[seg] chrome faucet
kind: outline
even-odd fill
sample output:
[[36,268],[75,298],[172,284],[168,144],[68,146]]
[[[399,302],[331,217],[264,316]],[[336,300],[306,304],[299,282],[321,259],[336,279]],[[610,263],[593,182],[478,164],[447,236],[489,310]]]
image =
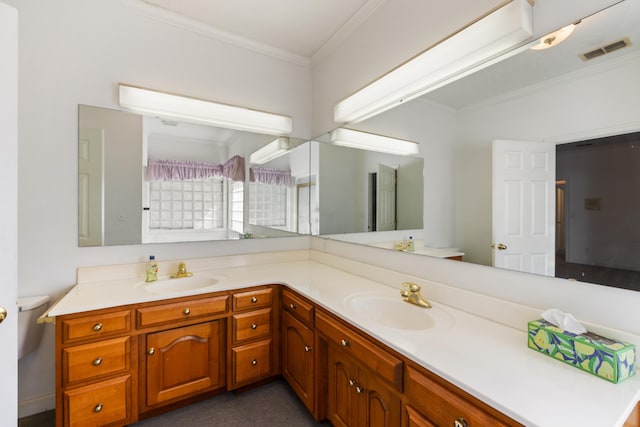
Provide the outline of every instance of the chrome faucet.
[[194,274],[192,273],[187,271],[186,264],[183,262],[179,262],[176,274],[171,276],[171,278],[179,278],[190,277]]
[[421,291],[421,287],[414,283],[405,282],[402,284],[403,288],[400,292],[403,300],[406,302],[428,309],[432,307],[431,303],[422,297],[420,291]]

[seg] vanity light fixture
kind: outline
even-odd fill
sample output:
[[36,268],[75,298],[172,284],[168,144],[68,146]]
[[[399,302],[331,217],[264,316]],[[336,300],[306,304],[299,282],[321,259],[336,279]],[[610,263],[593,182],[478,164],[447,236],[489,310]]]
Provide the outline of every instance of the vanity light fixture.
[[532,5],[526,0],[514,0],[490,13],[386,74],[337,104],[334,109],[334,120],[339,123],[358,122],[425,94],[476,70],[486,67],[488,62],[520,45],[531,38],[533,31],[533,18]]
[[128,110],[154,115],[164,118],[175,119],[202,124],[218,126],[237,130],[279,135],[288,134],[292,132],[292,118],[281,115],[189,97],[161,92],[123,84],[119,84],[119,102],[121,107]]
[[540,38],[537,44],[533,45],[530,49],[535,50],[542,50],[550,48],[560,43],[570,36],[574,30],[576,25],[575,24],[571,24],[556,31],[546,35]]
[[382,152],[390,154],[407,155],[418,154],[419,143],[375,134],[343,128],[338,128],[330,132],[330,140],[333,144],[347,147]]
[[251,164],[263,164],[269,161],[277,158],[283,155],[289,151],[290,147],[289,138],[285,137],[279,137],[256,151],[250,154],[249,160]]

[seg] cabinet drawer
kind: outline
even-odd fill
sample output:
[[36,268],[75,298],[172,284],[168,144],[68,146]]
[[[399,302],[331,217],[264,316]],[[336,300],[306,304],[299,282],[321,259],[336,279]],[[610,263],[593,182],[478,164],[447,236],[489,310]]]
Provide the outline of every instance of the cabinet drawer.
[[232,348],[233,384],[248,383],[269,375],[272,371],[271,366],[271,355],[272,339],[267,340]]
[[272,304],[272,290],[271,288],[261,289],[233,294],[233,310],[236,311],[259,308],[269,306]]
[[233,315],[232,319],[233,341],[234,344],[258,338],[265,338],[271,336],[271,322],[272,308],[265,309],[239,314]]
[[85,339],[96,339],[111,335],[120,334],[124,334],[130,330],[130,310],[96,315],[62,320],[62,339],[64,343]]
[[64,391],[62,396],[64,411],[63,419],[65,427],[88,427],[118,424],[124,425],[129,423],[130,415],[130,401],[131,379],[129,375],[86,386]]
[[311,328],[313,328],[314,306],[301,298],[291,291],[286,289],[284,289],[282,293],[282,300],[284,309],[291,313],[306,325]]
[[227,313],[228,295],[192,300],[137,309],[137,327],[146,327],[171,322],[187,320],[193,318]]
[[316,312],[315,321],[316,330],[325,335],[329,342],[338,346],[346,353],[357,359],[368,368],[375,372],[398,390],[402,392],[402,374],[403,362],[380,348],[361,335],[321,312]]
[[[407,375],[405,392],[412,405],[419,410],[436,425],[451,426],[457,421],[461,425],[466,425],[470,427],[490,426],[503,427],[508,425],[480,408],[460,395],[444,385],[411,367],[407,367]],[[512,425],[520,425],[515,423]]]
[[63,366],[63,380],[64,384],[91,379],[128,370],[130,367],[130,337],[120,337],[103,341],[69,347],[64,349],[62,358]]

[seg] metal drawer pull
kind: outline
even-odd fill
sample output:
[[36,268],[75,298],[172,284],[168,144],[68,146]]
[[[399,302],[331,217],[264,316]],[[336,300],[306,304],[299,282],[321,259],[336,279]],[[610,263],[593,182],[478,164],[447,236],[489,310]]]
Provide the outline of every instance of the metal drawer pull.
[[97,357],[93,362],[93,363],[94,366],[98,366],[102,364],[103,360],[101,357]]
[[350,345],[350,341],[347,339],[343,339],[340,341],[340,345],[343,347],[348,347]]
[[150,355],[153,355],[155,352],[155,348],[151,347],[148,351],[147,353]]
[[468,427],[468,422],[462,417],[457,417],[453,424],[454,427]]
[[312,350],[311,346],[307,345],[305,345],[304,348],[305,352],[310,352]]
[[101,331],[102,327],[103,329],[103,324],[101,323],[96,323],[93,327],[92,329],[97,332]]
[[291,303],[290,306],[291,309],[293,310],[297,309],[297,305],[293,303]]
[[258,361],[255,359],[254,358],[251,362],[251,363],[253,366],[257,365]]
[[93,409],[93,413],[94,412],[98,413],[102,411],[103,407],[103,405],[102,403],[98,403]]
[[355,389],[357,394],[362,394],[364,391],[364,387],[362,387],[358,385]]
[[353,387],[357,384],[355,380],[351,379],[349,379],[348,382],[349,386],[352,387]]
[[251,325],[251,329],[255,329],[254,330],[257,328],[257,324],[256,323],[252,323]]
[[185,308],[183,311],[184,316],[185,315],[189,315],[190,314],[190,310],[189,308]]
[[251,302],[254,303],[256,303],[258,301],[257,296],[256,298],[255,296],[251,298]]

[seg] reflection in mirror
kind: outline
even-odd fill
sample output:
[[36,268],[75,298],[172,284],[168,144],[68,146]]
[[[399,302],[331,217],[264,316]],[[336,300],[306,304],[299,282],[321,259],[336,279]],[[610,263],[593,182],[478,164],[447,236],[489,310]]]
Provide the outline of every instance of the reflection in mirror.
[[313,140],[312,157],[312,167],[316,172],[316,183],[319,196],[318,211],[313,224],[313,234],[330,235],[366,232],[386,232],[396,230],[413,230],[422,228],[422,206],[423,184],[422,180],[424,159],[414,156],[398,155],[336,145],[332,140],[331,134],[327,134]]
[[[637,24],[640,1],[624,1],[578,22],[569,38],[545,50],[522,49],[520,53],[396,108],[362,122],[347,124],[352,128],[421,142],[420,154],[424,159],[424,224],[420,237],[429,248],[455,248],[464,254],[463,261],[493,266],[500,257],[506,258],[505,268],[639,290],[638,265],[628,260],[640,258],[640,246],[635,236],[640,234],[634,218],[638,202],[624,188],[637,180],[637,173],[622,177],[612,154],[599,153],[597,167],[582,154],[570,160],[560,153],[565,143],[592,144],[594,139],[637,132],[640,128],[637,105],[640,93],[640,28]],[[543,184],[531,183],[529,194],[525,181],[502,185],[511,191],[511,200],[529,200],[537,194],[549,194],[539,200],[551,200],[534,207],[514,203],[515,212],[494,207],[494,145],[495,140],[512,141],[507,158],[514,159],[512,166],[534,166],[548,169],[551,177]],[[532,231],[547,236],[545,248],[533,250],[508,240]],[[626,141],[624,159],[633,164],[626,170],[637,171],[640,167],[636,135],[621,137]],[[516,156],[515,141],[537,143],[536,149],[530,157],[524,152]],[[580,171],[593,170],[595,175],[567,178],[565,171]],[[619,226],[616,232],[602,232],[602,220]],[[618,186],[604,190],[600,184],[611,179],[614,173]],[[555,170],[556,145],[564,169]],[[559,180],[557,197],[566,199],[564,205],[556,202],[556,179]],[[549,154],[541,155],[544,145],[553,147]],[[505,219],[497,219],[506,212],[510,212]],[[531,212],[533,221],[525,220]]]
[[286,138],[286,147],[277,158],[265,159],[259,164],[249,163],[251,154],[275,140],[274,136],[174,121],[103,108],[79,105],[78,221],[78,246],[89,246],[232,239],[285,236],[309,232],[309,199],[299,197],[299,190],[309,183],[309,143],[295,138]]

